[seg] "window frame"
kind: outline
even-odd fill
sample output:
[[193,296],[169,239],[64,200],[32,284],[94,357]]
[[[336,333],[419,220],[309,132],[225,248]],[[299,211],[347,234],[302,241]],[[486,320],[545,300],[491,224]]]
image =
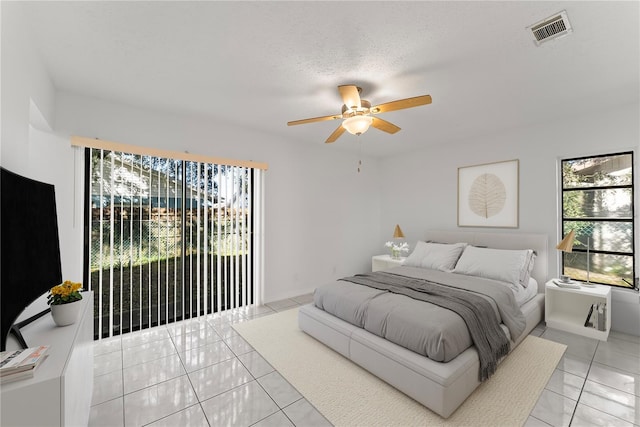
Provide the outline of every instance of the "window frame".
[[[608,283],[604,283],[592,280],[590,282],[622,289],[627,289],[638,290],[638,282],[636,272],[636,223],[635,200],[635,154],[633,150],[624,151],[576,157],[561,158],[559,162],[560,215],[560,241],[564,236],[564,227],[566,222],[570,222],[587,221],[595,223],[630,223],[632,236],[631,241],[631,252],[627,252],[597,249],[589,249],[589,254],[599,254],[619,256],[630,256],[632,265],[632,283],[628,286],[624,286]],[[606,157],[622,156],[625,155],[631,155],[631,180],[630,184],[622,185],[598,185],[582,187],[577,187],[565,188],[564,177],[564,163],[570,161],[576,161]],[[625,189],[628,188],[631,190],[631,219],[623,218],[599,217],[589,217],[588,219],[577,217],[565,217],[565,193],[567,192],[591,190],[592,191],[618,189]],[[565,274],[565,256],[564,252],[560,252],[560,268],[561,274]],[[587,249],[577,248],[574,247],[572,251],[587,254]]]

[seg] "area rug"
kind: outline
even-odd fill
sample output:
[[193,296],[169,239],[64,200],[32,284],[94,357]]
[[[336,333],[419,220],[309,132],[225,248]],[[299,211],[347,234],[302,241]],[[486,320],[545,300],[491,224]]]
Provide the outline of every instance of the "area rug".
[[297,326],[297,308],[245,322],[232,325],[240,334],[311,403],[332,423],[336,426],[522,426],[526,421],[539,396],[563,354],[566,346],[533,336],[528,336],[500,365],[494,376],[482,385],[446,420],[303,332]]

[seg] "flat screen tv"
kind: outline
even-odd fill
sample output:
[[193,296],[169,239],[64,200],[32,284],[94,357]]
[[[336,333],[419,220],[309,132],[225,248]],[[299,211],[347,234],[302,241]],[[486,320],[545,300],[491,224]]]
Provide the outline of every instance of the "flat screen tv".
[[[54,185],[36,181],[0,167],[0,251],[0,339],[2,350],[6,350],[7,338],[10,331],[19,336],[19,327],[24,326],[29,320],[14,325],[17,318],[26,307],[49,290],[53,286],[62,283],[62,275]],[[22,346],[26,345],[21,337],[17,337]]]

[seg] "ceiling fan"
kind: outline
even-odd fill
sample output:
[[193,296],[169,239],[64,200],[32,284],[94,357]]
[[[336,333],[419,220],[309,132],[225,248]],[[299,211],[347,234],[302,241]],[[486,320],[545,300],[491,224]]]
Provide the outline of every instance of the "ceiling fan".
[[393,134],[399,131],[399,127],[389,122],[373,116],[382,113],[415,107],[432,103],[432,99],[430,95],[425,95],[393,101],[377,105],[372,107],[370,102],[360,98],[361,88],[354,85],[342,85],[337,87],[344,102],[341,114],[318,117],[287,122],[288,126],[331,120],[343,119],[343,123],[331,134],[325,142],[331,143],[337,140],[346,130],[352,134],[359,135],[367,131],[370,126],[388,133]]

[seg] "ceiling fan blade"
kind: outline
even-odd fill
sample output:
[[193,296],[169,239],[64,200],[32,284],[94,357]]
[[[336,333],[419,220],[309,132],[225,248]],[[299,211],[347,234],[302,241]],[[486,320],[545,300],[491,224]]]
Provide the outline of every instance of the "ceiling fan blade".
[[401,128],[385,120],[381,119],[377,117],[374,117],[372,122],[371,125],[377,129],[381,130],[388,133],[393,134],[401,130]]
[[287,125],[290,126],[315,122],[331,120],[340,119],[343,117],[340,115],[332,115],[330,116],[325,116],[305,119],[287,122]]
[[372,107],[370,111],[374,114],[382,113],[392,111],[409,108],[415,107],[432,103],[432,99],[430,95],[422,95],[424,96],[419,96],[385,103]]
[[349,108],[353,109],[357,108],[361,108],[361,102],[358,87],[354,85],[343,85],[338,87],[339,91],[345,105]]
[[345,131],[345,128],[340,125],[328,138],[325,142],[326,143],[332,143],[336,141]]

